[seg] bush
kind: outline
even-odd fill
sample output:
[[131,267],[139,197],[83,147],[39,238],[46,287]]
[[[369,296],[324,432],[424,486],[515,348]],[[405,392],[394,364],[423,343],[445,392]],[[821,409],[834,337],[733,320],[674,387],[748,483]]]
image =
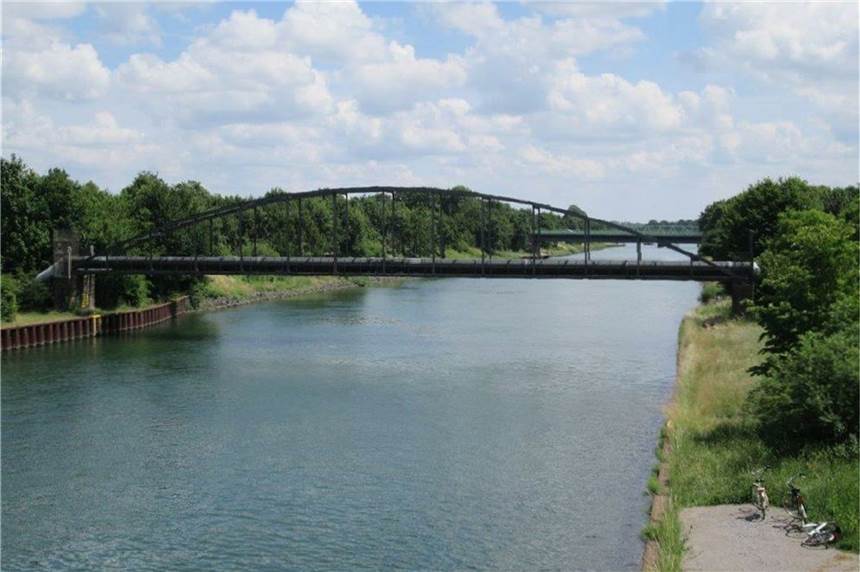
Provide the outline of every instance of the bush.
[[789,445],[806,443],[817,444],[847,441],[858,435],[858,402],[860,398],[860,348],[860,337],[853,326],[829,335],[813,332],[803,335],[795,349],[776,358],[769,373],[752,392],[750,402],[763,440],[777,449],[786,449]]
[[725,296],[726,292],[723,284],[716,282],[709,282],[704,284],[703,284],[699,299],[702,304],[707,304]]
[[147,303],[149,299],[149,282],[145,276],[135,275],[124,276],[124,281],[121,297],[129,306],[138,307]]
[[4,274],[0,279],[0,318],[4,321],[13,321],[18,310],[17,294],[18,285],[15,279],[8,274]]
[[47,282],[39,282],[33,277],[20,274],[15,278],[18,285],[17,293],[18,305],[21,310],[26,311],[44,311],[50,309],[53,304],[52,294]]

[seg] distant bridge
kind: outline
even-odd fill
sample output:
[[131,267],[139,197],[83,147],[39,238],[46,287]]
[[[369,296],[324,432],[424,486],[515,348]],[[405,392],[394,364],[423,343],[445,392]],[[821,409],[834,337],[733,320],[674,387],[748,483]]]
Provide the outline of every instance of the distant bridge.
[[[543,243],[548,242],[567,242],[582,243],[588,241],[615,243],[654,243],[660,246],[671,244],[699,244],[702,240],[702,233],[698,231],[669,232],[661,231],[662,232],[644,230],[640,231],[642,234],[633,234],[627,231],[613,230],[591,230],[589,234],[586,230],[569,229],[567,230],[541,230],[533,235],[533,238]],[[652,240],[643,240],[643,234],[647,236]]]
[[[160,227],[120,242],[105,252],[81,256],[71,242],[65,246],[55,244],[55,263],[39,275],[40,279],[54,278],[55,284],[65,282],[73,289],[88,286],[75,286],[82,278],[100,274],[187,275],[230,274],[420,276],[444,277],[616,279],[717,281],[728,284],[739,299],[752,283],[755,268],[750,261],[713,262],[679,246],[677,242],[698,242],[699,237],[690,236],[688,241],[650,234],[609,221],[590,217],[585,213],[521,199],[462,190],[419,187],[357,187],[274,194],[205,211],[185,219],[166,222]],[[351,195],[375,195],[380,198],[383,221],[381,230],[382,256],[373,258],[345,256],[338,252],[343,215],[348,218],[349,200],[339,207],[337,197]],[[436,230],[440,222],[440,205],[445,197],[471,198],[480,201],[480,258],[465,260],[446,259]],[[506,203],[531,210],[532,253],[523,259],[501,259],[492,257],[486,244],[488,214],[494,203]],[[394,241],[394,224],[398,199],[403,196],[422,196],[428,205],[431,230],[428,244],[423,250],[430,253],[430,257],[408,258],[388,255],[388,249]],[[299,212],[298,252],[275,257],[256,257],[258,233],[257,211],[276,204],[285,204]],[[624,242],[655,243],[684,255],[689,260],[677,262],[645,262],[641,258],[625,261],[598,261],[591,259],[592,242]],[[304,237],[302,210],[303,201],[311,198],[331,200],[333,214],[328,236],[329,252],[324,256],[306,256],[303,251]],[[171,255],[135,256],[129,250],[193,226],[205,235],[208,226],[208,248],[195,243],[195,255],[175,256]],[[237,217],[240,240],[237,256],[213,256],[212,220]],[[545,240],[575,239],[585,244],[582,260],[541,257],[539,245]],[[551,234],[543,231],[538,223],[543,210],[579,219],[584,230]],[[247,237],[252,240],[254,256],[243,256],[241,245]],[[245,212],[253,213],[251,231],[245,223]]]

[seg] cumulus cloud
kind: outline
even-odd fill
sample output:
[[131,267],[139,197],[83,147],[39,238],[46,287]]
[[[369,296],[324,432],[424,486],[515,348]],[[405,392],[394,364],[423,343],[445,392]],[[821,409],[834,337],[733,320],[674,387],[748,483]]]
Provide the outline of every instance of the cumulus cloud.
[[151,113],[189,126],[241,121],[269,121],[325,113],[333,103],[324,74],[313,67],[310,58],[290,53],[280,48],[272,20],[258,18],[254,12],[234,12],[208,35],[197,39],[173,61],[165,61],[152,54],[135,54],[117,69],[116,76],[125,90],[138,93],[160,94],[165,100],[151,100]]
[[37,159],[35,166],[43,168],[57,166],[67,168],[75,165],[107,170],[134,166],[144,157],[157,153],[159,147],[146,141],[145,135],[138,130],[121,126],[110,111],[97,111],[85,122],[59,125],[52,117],[46,115],[28,100],[17,102],[4,97],[3,104],[4,111],[3,134],[4,144],[28,160],[33,156]]
[[156,46],[161,46],[161,35],[160,28],[155,19],[150,15],[147,5],[134,3],[106,3],[94,5],[94,9],[99,18],[102,35],[110,42],[119,45],[127,45],[150,44]]
[[625,24],[616,18],[562,18],[546,21],[538,15],[531,15],[508,21],[503,19],[494,4],[464,4],[434,4],[435,17],[445,26],[458,30],[475,38],[475,43],[465,54],[470,86],[481,95],[483,105],[487,110],[517,113],[530,113],[545,107],[549,77],[559,62],[594,52],[632,45],[644,39],[644,34],[637,28]]
[[[729,73],[741,64],[747,75],[717,74],[705,79],[679,77],[671,87],[643,68],[634,77],[598,55],[639,49],[649,42],[639,22],[672,9],[662,4],[525,4],[522,16],[511,18],[490,3],[461,3],[417,7],[440,38],[459,38],[450,51],[411,41],[409,27],[398,26],[393,34],[352,2],[299,2],[268,18],[243,7],[215,20],[207,10],[184,11],[187,37],[167,50],[159,43],[167,12],[135,6],[47,7],[6,15],[3,25],[3,143],[8,152],[20,153],[36,167],[69,166],[76,175],[119,187],[146,168],[177,179],[198,178],[215,191],[259,194],[274,185],[294,189],[353,184],[466,184],[481,189],[565,204],[580,202],[591,212],[618,218],[659,202],[659,217],[691,216],[707,202],[766,175],[799,174],[821,182],[845,184],[856,178],[856,134],[838,141],[832,133],[856,107],[856,40],[827,12],[832,32],[759,5],[707,5],[701,18],[710,42],[698,55],[720,54]],[[93,35],[77,37],[66,23],[74,18],[89,18]],[[765,88],[751,104],[747,90],[751,75]],[[120,9],[132,16],[119,27]],[[122,51],[113,47],[127,38]]]
[[810,2],[794,4],[788,10],[785,5],[762,3],[710,3],[705,6],[700,17],[702,24],[712,37],[713,43],[696,51],[690,56],[701,65],[724,69],[741,69],[766,86],[773,88],[787,87],[826,113],[834,129],[855,139],[857,134],[858,84],[858,4],[853,2],[837,3]]
[[363,63],[346,72],[353,93],[364,109],[373,112],[383,112],[399,109],[408,108],[413,102],[442,95],[464,84],[467,76],[462,58],[452,56],[443,61],[432,59],[424,59],[416,58],[413,48],[392,42],[388,47],[389,57],[382,61]]
[[614,74],[602,74],[598,76],[588,76],[577,70],[572,62],[567,62],[559,66],[552,79],[548,97],[551,110],[563,114],[569,127],[582,129],[603,128],[620,128],[628,130],[662,131],[679,127],[684,119],[684,110],[671,95],[666,93],[655,82],[641,81],[634,84]]
[[42,95],[70,100],[96,98],[105,92],[110,82],[110,72],[102,63],[94,47],[89,44],[78,44],[74,46],[59,42],[54,42],[47,46],[31,50],[19,48],[5,49],[3,65],[3,87],[6,94],[15,97],[25,95]]

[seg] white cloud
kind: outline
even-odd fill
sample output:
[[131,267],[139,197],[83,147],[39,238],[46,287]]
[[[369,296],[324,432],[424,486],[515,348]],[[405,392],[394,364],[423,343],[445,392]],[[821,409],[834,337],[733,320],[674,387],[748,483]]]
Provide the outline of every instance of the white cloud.
[[623,2],[602,0],[586,2],[572,2],[565,0],[544,2],[532,2],[528,4],[531,8],[553,16],[598,19],[642,18],[650,15],[656,11],[665,9],[666,4],[665,0],[650,2],[643,1],[639,2]]
[[117,3],[94,4],[94,9],[100,21],[101,32],[108,41],[115,44],[124,46],[128,45],[149,44],[156,46],[161,46],[161,33],[158,24],[150,14],[147,5],[135,3]]
[[392,42],[388,47],[389,57],[384,61],[361,64],[346,72],[350,86],[363,109],[373,112],[383,112],[399,109],[408,108],[413,102],[438,96],[447,93],[465,83],[467,76],[464,64],[461,58],[451,57],[444,61],[416,58],[413,47]]
[[[840,142],[834,136],[837,113],[856,113],[856,92],[840,74],[852,44],[838,28],[832,38],[809,25],[813,41],[775,25],[773,13],[736,10],[714,11],[713,49],[744,65],[747,76],[677,77],[671,88],[644,68],[633,78],[611,59],[589,57],[650,46],[634,18],[661,17],[662,5],[577,4],[525,5],[526,16],[508,19],[492,4],[449,4],[418,8],[448,29],[439,38],[457,37],[457,49],[429,51],[424,41],[411,42],[411,26],[398,25],[393,32],[367,16],[355,2],[298,2],[271,19],[244,8],[214,22],[205,9],[189,14],[182,45],[165,49],[157,44],[160,25],[173,14],[153,9],[128,32],[141,47],[110,70],[101,62],[118,60],[111,43],[85,43],[89,33],[99,40],[100,7],[7,18],[3,25],[3,143],[7,153],[16,151],[40,170],[57,165],[70,168],[74,176],[121,188],[140,170],[149,169],[178,180],[196,178],[217,192],[261,193],[273,185],[294,189],[361,184],[467,184],[476,188],[560,204],[579,203],[595,215],[656,217],[691,216],[706,203],[766,175],[799,174],[817,182],[845,184],[856,180],[856,134]],[[63,26],[62,16],[90,18],[93,32]],[[767,87],[750,99],[750,73]]]
[[551,110],[564,115],[566,122],[570,127],[583,129],[622,128],[629,132],[644,131],[662,131],[679,127],[684,119],[684,110],[670,94],[666,94],[656,83],[648,81],[631,83],[614,74],[603,74],[599,76],[588,76],[577,70],[572,61],[559,66],[552,80],[548,97]]
[[42,113],[28,100],[17,102],[3,97],[4,116],[3,129],[4,144],[28,160],[35,155],[37,168],[81,166],[94,169],[102,173],[106,181],[112,181],[111,170],[134,167],[143,160],[158,153],[160,147],[147,142],[144,134],[134,129],[121,126],[110,111],[98,111],[85,123],[59,124],[51,117]]
[[503,20],[494,4],[453,4],[437,4],[433,6],[437,18],[444,25],[475,37],[475,43],[465,54],[470,87],[480,94],[483,107],[489,110],[516,113],[533,112],[545,107],[549,76],[560,62],[597,51],[627,47],[643,40],[645,35],[638,29],[623,23],[616,18],[563,18],[546,21],[537,14],[509,21]]
[[10,2],[4,3],[3,7],[4,17],[20,18],[32,20],[44,20],[67,19],[76,17],[82,14],[86,9],[86,3],[82,2],[64,1],[58,2]]
[[793,4],[789,10],[785,5],[762,3],[710,3],[705,6],[701,18],[705,26],[711,29],[721,43],[738,60],[765,78],[788,77],[796,79],[806,76],[811,78],[848,74],[857,75],[857,45],[858,7],[855,2],[833,3],[812,2]]
[[39,94],[70,100],[96,98],[105,92],[110,82],[110,72],[102,63],[94,47],[89,44],[78,44],[74,46],[57,41],[48,46],[32,50],[21,49],[17,47],[4,49],[3,79],[5,95],[14,96]]
[[693,57],[700,63],[723,69],[741,69],[769,88],[788,89],[806,99],[827,115],[834,130],[856,139],[858,115],[858,4],[854,2],[807,2],[788,5],[767,3],[709,3],[703,9],[700,20],[713,39],[713,44],[700,49]]
[[519,157],[527,163],[557,175],[568,176],[584,179],[602,179],[606,173],[604,167],[599,161],[568,156],[557,155],[533,145],[528,145],[520,151]]
[[220,23],[211,34],[197,39],[173,61],[166,62],[151,54],[136,54],[118,68],[116,76],[128,92],[159,94],[167,100],[150,100],[149,106],[154,115],[190,126],[242,121],[276,121],[285,118],[326,113],[334,105],[324,74],[313,67],[309,58],[290,53],[281,48],[272,21],[259,18],[252,12],[234,12],[229,19]]
[[383,36],[374,31],[372,22],[361,10],[357,3],[351,0],[332,2],[300,1],[287,10],[278,24],[279,32],[284,37],[289,48],[299,53],[313,57],[315,61],[326,63],[341,63],[356,60],[360,61],[377,60],[384,58],[386,54],[386,42]]

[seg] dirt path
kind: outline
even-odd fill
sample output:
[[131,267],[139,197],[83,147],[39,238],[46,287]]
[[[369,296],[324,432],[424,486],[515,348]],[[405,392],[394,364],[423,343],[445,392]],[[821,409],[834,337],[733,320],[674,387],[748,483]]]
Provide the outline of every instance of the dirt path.
[[684,571],[791,571],[818,572],[833,571],[857,572],[860,568],[858,555],[833,549],[815,549],[801,547],[801,538],[791,538],[786,536],[781,526],[788,519],[783,509],[772,508],[763,522],[758,519],[757,512],[751,505],[721,505],[708,507],[695,507],[682,510],[681,519],[687,538],[688,551],[684,555],[683,566]]

